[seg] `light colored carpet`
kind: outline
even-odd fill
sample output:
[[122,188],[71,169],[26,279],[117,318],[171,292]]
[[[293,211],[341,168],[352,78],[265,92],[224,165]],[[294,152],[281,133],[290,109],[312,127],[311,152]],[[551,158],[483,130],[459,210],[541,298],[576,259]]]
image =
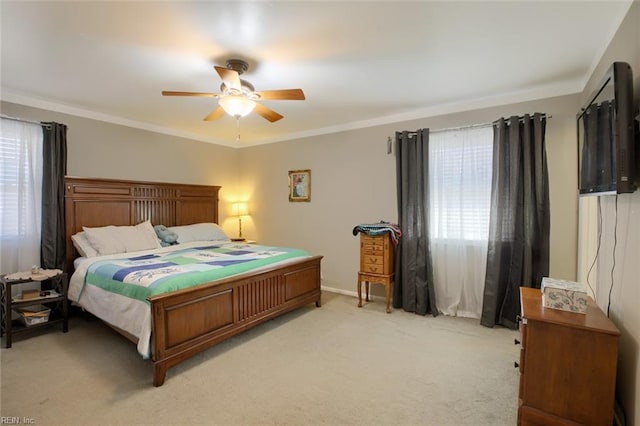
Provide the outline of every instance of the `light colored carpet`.
[[152,364],[140,358],[134,345],[98,321],[75,316],[66,335],[55,329],[29,337],[16,336],[12,349],[1,349],[1,416],[29,417],[38,425],[163,424],[276,425],[514,425],[516,421],[518,371],[512,366],[520,348],[512,344],[517,332],[501,328],[490,329],[480,326],[477,320],[446,317],[424,317],[398,310],[386,315],[383,302],[374,301],[359,309],[353,297],[324,292],[321,309],[310,305],[239,335],[169,370],[165,384],[158,388],[152,387]]

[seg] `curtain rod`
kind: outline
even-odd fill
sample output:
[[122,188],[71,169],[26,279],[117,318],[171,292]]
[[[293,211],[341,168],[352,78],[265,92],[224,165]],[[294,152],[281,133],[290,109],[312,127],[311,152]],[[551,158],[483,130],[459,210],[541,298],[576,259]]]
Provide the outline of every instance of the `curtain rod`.
[[473,128],[488,127],[492,126],[492,123],[483,123],[481,124],[476,124],[463,126],[447,128],[435,130],[430,130],[429,132],[430,134],[439,133],[443,132],[460,130]]
[[[542,114],[540,114],[542,118],[549,119],[553,118],[552,117],[552,115]],[[525,117],[521,116],[517,118],[520,122],[524,120],[524,118]],[[500,120],[498,119],[491,123],[492,125],[497,123]],[[530,116],[533,116],[535,114],[530,114]],[[510,117],[505,120],[506,121],[510,119]]]
[[[474,128],[494,126],[493,125],[498,122],[496,121],[489,123],[485,123],[469,125],[454,127],[447,128],[434,130],[429,130],[430,135],[431,134],[443,132],[460,130]],[[553,115],[541,114],[542,118],[551,119]],[[409,131],[408,134],[414,135],[418,133],[414,131]],[[521,121],[525,118],[522,116],[518,117],[519,121]]]
[[51,128],[51,125],[29,120],[8,116],[4,114],[0,114],[0,117],[5,119],[22,122],[33,124],[36,124],[46,128]]

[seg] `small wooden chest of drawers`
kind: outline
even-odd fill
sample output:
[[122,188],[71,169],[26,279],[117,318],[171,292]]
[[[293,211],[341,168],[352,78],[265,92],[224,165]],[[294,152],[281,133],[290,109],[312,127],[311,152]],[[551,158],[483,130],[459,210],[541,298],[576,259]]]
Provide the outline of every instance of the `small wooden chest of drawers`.
[[518,406],[518,426],[589,425],[612,425],[613,415],[619,330],[590,298],[585,314],[564,311],[543,307],[540,289],[520,288],[522,321],[520,325],[521,339],[515,342],[521,344],[519,367],[520,375]]
[[369,301],[369,283],[385,285],[386,305],[386,312],[390,313],[390,301],[391,287],[394,277],[394,250],[389,233],[384,233],[380,235],[369,235],[362,233],[360,235],[360,270],[358,274],[358,307],[362,307],[362,298],[361,285],[364,280],[366,291],[366,301]]

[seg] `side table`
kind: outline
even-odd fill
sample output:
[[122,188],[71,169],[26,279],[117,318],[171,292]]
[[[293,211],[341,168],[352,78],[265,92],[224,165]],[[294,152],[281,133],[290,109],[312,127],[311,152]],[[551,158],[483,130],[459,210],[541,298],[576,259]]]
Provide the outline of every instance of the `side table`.
[[[29,279],[8,280],[5,276],[0,276],[0,296],[2,303],[0,310],[1,315],[0,336],[5,336],[5,344],[6,348],[11,348],[13,334],[35,329],[52,324],[61,323],[63,333],[68,332],[68,276],[66,272],[40,281]],[[27,326],[16,323],[12,320],[12,309],[17,308],[36,305],[40,304],[47,306],[51,311],[48,321]],[[27,299],[21,299],[11,292],[14,285],[27,283],[40,282],[41,291],[48,291],[53,293],[51,295]]]

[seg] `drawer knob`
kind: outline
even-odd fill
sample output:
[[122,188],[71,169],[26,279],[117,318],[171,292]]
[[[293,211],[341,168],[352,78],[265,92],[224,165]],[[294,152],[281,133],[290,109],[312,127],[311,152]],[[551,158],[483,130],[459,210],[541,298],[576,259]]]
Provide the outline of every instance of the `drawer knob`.
[[521,343],[518,339],[514,339],[514,344],[517,345]]
[[514,362],[514,368],[519,368],[519,363],[518,362]]

